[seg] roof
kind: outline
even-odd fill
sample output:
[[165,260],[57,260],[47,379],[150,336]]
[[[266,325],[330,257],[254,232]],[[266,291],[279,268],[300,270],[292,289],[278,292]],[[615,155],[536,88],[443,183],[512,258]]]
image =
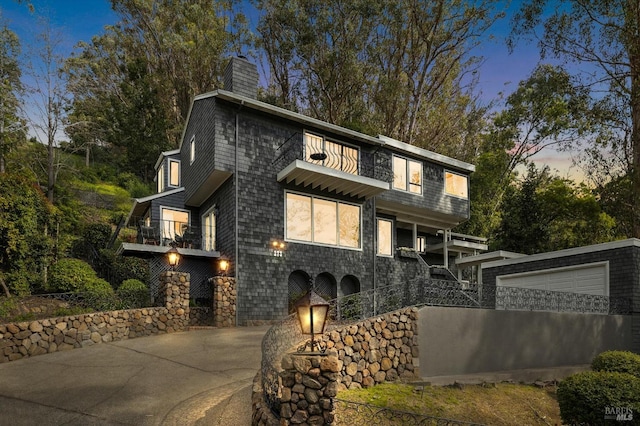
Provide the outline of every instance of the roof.
[[184,191],[184,187],[178,188],[151,195],[146,197],[134,199],[133,204],[125,223],[129,225],[130,220],[135,217],[142,217],[151,204],[151,201],[171,195]]
[[157,170],[164,157],[175,155],[180,153],[180,149],[174,149],[176,150],[165,151],[160,154],[154,166],[154,169]]
[[[291,111],[228,91],[222,90],[216,90],[195,97],[190,109],[187,121],[189,121],[194,104],[200,100],[210,98],[217,98],[259,111],[320,129],[370,145],[387,147],[393,150],[400,151],[451,168],[469,173],[475,171],[475,165],[468,163],[399,141],[382,135],[374,137],[349,129]],[[182,141],[184,140],[186,125],[183,130]]]
[[495,261],[484,264],[483,269],[521,263],[538,261],[583,254],[628,247],[640,247],[640,239],[631,238],[629,239],[621,240],[587,246],[578,247],[549,252],[535,254],[522,257]]

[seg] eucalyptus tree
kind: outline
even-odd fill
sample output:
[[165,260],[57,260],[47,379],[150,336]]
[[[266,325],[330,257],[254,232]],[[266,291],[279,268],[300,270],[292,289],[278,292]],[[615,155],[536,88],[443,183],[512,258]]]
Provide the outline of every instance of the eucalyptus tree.
[[521,38],[537,40],[542,55],[555,57],[574,64],[585,86],[601,91],[602,102],[613,107],[608,114],[599,117],[604,132],[594,140],[590,153],[600,153],[604,150],[611,150],[609,155],[596,157],[596,161],[608,157],[623,160],[616,166],[609,164],[604,169],[609,173],[613,170],[619,170],[618,175],[608,176],[614,180],[627,173],[631,185],[626,202],[632,214],[630,228],[634,237],[640,237],[640,32],[640,3],[636,0],[528,0],[522,4],[513,21],[512,48]]
[[254,0],[261,15],[258,31],[270,72],[270,99],[286,108],[304,111],[317,118],[372,134],[381,133],[422,147],[459,151],[456,147],[469,141],[465,134],[475,127],[466,122],[470,117],[478,118],[475,99],[469,86],[473,80],[471,74],[480,60],[471,54],[493,22],[502,16],[494,0],[467,1],[461,0],[348,0],[321,2],[306,0]]

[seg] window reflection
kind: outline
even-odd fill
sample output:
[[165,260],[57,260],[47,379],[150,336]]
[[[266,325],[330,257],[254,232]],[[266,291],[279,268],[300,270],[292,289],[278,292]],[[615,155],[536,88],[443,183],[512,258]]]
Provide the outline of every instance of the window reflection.
[[286,239],[295,240],[351,248],[360,248],[361,237],[360,232],[361,219],[359,206],[316,197],[290,193],[286,193]]

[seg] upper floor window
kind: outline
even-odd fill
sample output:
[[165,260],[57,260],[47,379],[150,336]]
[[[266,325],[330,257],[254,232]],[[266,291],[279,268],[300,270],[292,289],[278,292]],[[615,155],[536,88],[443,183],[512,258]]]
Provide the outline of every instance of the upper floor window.
[[169,160],[169,186],[176,187],[180,186],[180,162],[176,160]]
[[304,136],[304,143],[305,161],[353,174],[358,176],[358,165],[359,153],[358,148],[327,140],[321,136],[305,133]]
[[462,175],[446,171],[445,174],[445,190],[446,194],[468,199],[468,180],[467,176]]
[[422,194],[422,163],[418,161],[410,160],[402,157],[393,156],[393,171],[394,177],[393,184],[393,188],[397,190],[408,191],[417,194]]
[[189,155],[190,160],[190,164],[192,164],[195,160],[195,148],[196,150],[195,141],[195,135],[190,139],[190,143],[189,147],[190,151],[190,157]]
[[286,192],[286,201],[285,227],[287,239],[348,248],[361,248],[361,215],[359,206],[323,198]]
[[202,217],[203,231],[203,249],[208,251],[212,251],[216,250],[216,211],[215,206]]
[[157,192],[159,193],[163,192],[165,188],[164,174],[164,170],[165,166],[163,162],[158,169],[156,178],[157,188]]
[[378,218],[377,221],[377,254],[381,256],[393,256],[393,223],[391,220]]

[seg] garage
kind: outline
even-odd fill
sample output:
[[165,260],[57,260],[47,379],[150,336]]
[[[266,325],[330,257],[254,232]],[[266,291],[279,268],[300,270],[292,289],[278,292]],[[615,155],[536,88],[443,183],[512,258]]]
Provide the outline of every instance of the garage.
[[605,296],[609,296],[609,261],[594,263],[527,272],[507,275],[501,275],[496,277],[496,285],[504,287],[513,287],[578,293]]

